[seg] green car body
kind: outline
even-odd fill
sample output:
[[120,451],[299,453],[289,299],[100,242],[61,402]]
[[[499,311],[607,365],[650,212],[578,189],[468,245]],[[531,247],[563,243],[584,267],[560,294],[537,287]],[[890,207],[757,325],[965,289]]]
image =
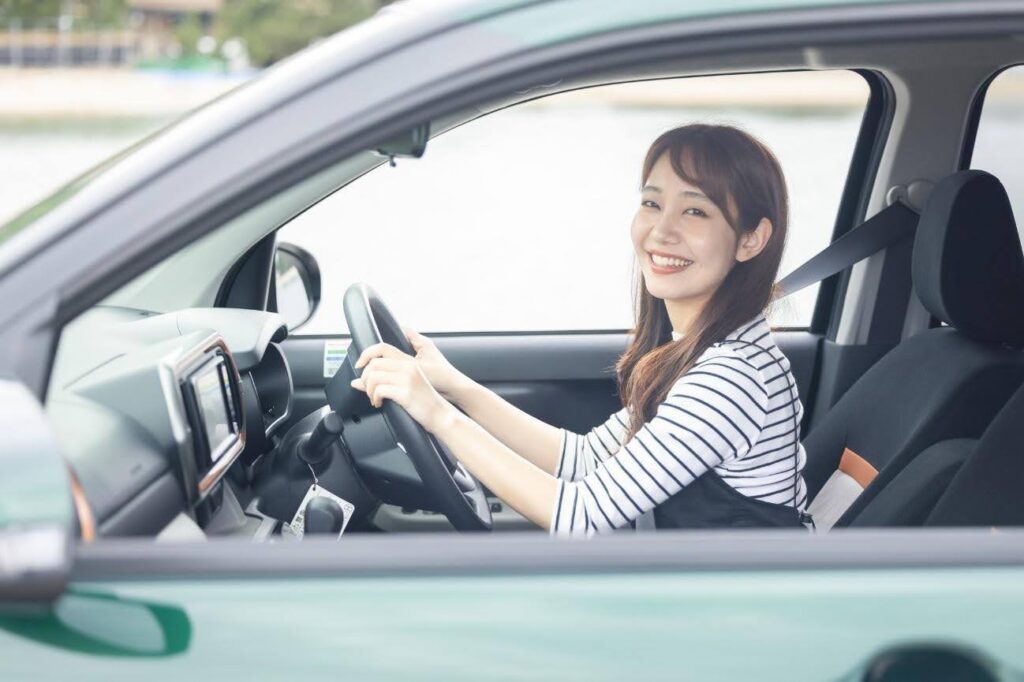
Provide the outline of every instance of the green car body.
[[[113,675],[158,680],[186,680],[196,675],[266,680],[325,675],[345,679],[530,679],[682,679],[835,680],[855,670],[876,654],[898,645],[927,644],[980,651],[1004,665],[1024,670],[1019,627],[1024,598],[1020,568],[971,569],[689,572],[514,576],[363,577],[256,580],[196,580],[76,584],[62,600],[83,600],[80,594],[101,594],[177,607],[188,617],[174,634],[188,641],[179,653],[156,656],[164,646],[155,627],[140,633],[132,620],[91,624],[96,630],[152,655],[120,659],[116,653],[83,653],[27,639],[8,623],[0,637],[5,679],[106,680]],[[111,611],[96,603],[96,618],[110,619]]]
[[[4,415],[4,429],[12,435],[0,452],[0,680],[218,679],[693,679],[822,680],[859,679],[872,663],[902,647],[928,656],[959,652],[1001,679],[1018,679],[1024,665],[1024,534],[1014,531],[837,531],[821,538],[802,533],[658,533],[656,537],[619,534],[586,542],[556,542],[535,532],[486,537],[394,536],[303,542],[301,547],[222,540],[181,545],[130,540],[101,540],[88,546],[74,542],[69,482],[57,448],[18,438],[30,421],[43,433],[39,411]],[[446,32],[504,44],[511,53],[626,35],[635,28],[692,22],[711,31],[716,20],[762,14],[771,25],[791,21],[795,30],[825,10],[849,13],[849,18],[896,9],[908,16],[953,2],[759,1],[708,2],[593,0],[444,3],[429,15],[420,34],[406,30],[395,41],[441,40]],[[42,224],[87,186],[81,183],[0,230],[0,256],[32,259],[69,234],[73,222]],[[353,53],[398,50],[399,44],[374,46],[377,36],[357,27],[308,52],[329,61]],[[56,529],[63,535],[45,547],[67,554],[36,564],[25,537]],[[0,321],[9,325],[22,310],[0,302]],[[1,376],[22,380],[40,398],[39,382],[12,371]],[[5,396],[27,393],[10,382]]]

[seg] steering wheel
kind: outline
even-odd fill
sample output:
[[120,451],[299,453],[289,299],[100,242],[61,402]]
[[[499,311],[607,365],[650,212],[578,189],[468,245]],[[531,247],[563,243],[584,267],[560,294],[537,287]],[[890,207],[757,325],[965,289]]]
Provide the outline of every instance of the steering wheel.
[[[460,531],[492,530],[492,515],[482,485],[424,428],[400,405],[385,397],[382,402],[382,414],[397,444],[411,460],[428,494],[456,529]],[[344,313],[351,335],[352,358],[357,358],[367,347],[384,341],[415,357],[415,352],[392,314],[376,292],[367,284],[358,282],[349,286],[344,295],[343,302]]]

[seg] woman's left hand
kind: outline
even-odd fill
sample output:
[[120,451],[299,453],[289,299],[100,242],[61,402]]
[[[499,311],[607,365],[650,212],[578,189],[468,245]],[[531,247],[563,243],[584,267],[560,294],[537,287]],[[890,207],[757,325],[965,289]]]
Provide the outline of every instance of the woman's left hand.
[[433,388],[414,357],[389,344],[381,342],[366,348],[354,364],[356,369],[365,366],[360,377],[350,382],[351,386],[366,393],[374,407],[381,407],[384,399],[391,399],[400,405],[419,423],[434,435],[445,418],[455,408]]

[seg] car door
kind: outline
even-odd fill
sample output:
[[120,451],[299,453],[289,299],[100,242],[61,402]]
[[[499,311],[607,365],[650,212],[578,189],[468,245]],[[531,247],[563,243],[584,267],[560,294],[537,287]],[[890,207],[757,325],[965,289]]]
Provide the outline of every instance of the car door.
[[[108,542],[79,548],[68,588],[48,607],[32,612],[0,605],[0,675],[9,680],[46,679],[107,680],[129,675],[155,681],[214,677],[271,680],[317,677],[386,680],[566,679],[581,680],[650,679],[781,680],[946,679],[1009,680],[1024,667],[1019,638],[1024,592],[1020,530],[996,534],[937,533],[927,538],[883,531],[837,533],[818,538],[773,532],[622,534],[587,543],[555,542],[527,533],[504,539],[447,535],[347,538],[344,544],[319,539],[285,546],[224,539],[203,543]],[[906,677],[864,677],[868,672],[898,671]],[[943,677],[947,671],[967,671],[960,677]]]

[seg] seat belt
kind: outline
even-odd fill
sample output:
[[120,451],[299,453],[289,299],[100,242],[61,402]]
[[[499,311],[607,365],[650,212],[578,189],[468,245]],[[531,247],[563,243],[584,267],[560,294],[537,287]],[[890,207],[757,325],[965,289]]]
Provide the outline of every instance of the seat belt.
[[637,518],[635,524],[635,530],[638,532],[647,532],[656,530],[653,511],[653,509],[644,513]]
[[785,297],[842,271],[858,262],[915,233],[920,213],[901,200],[897,201],[879,212],[866,221],[844,234],[777,283],[781,291],[779,298]]
[[[920,216],[919,212],[901,200],[895,202],[841,236],[777,283],[780,290],[780,299],[790,295],[806,287],[819,282],[892,245],[914,236]],[[655,530],[653,509],[638,517],[634,525],[637,532],[647,532]]]

